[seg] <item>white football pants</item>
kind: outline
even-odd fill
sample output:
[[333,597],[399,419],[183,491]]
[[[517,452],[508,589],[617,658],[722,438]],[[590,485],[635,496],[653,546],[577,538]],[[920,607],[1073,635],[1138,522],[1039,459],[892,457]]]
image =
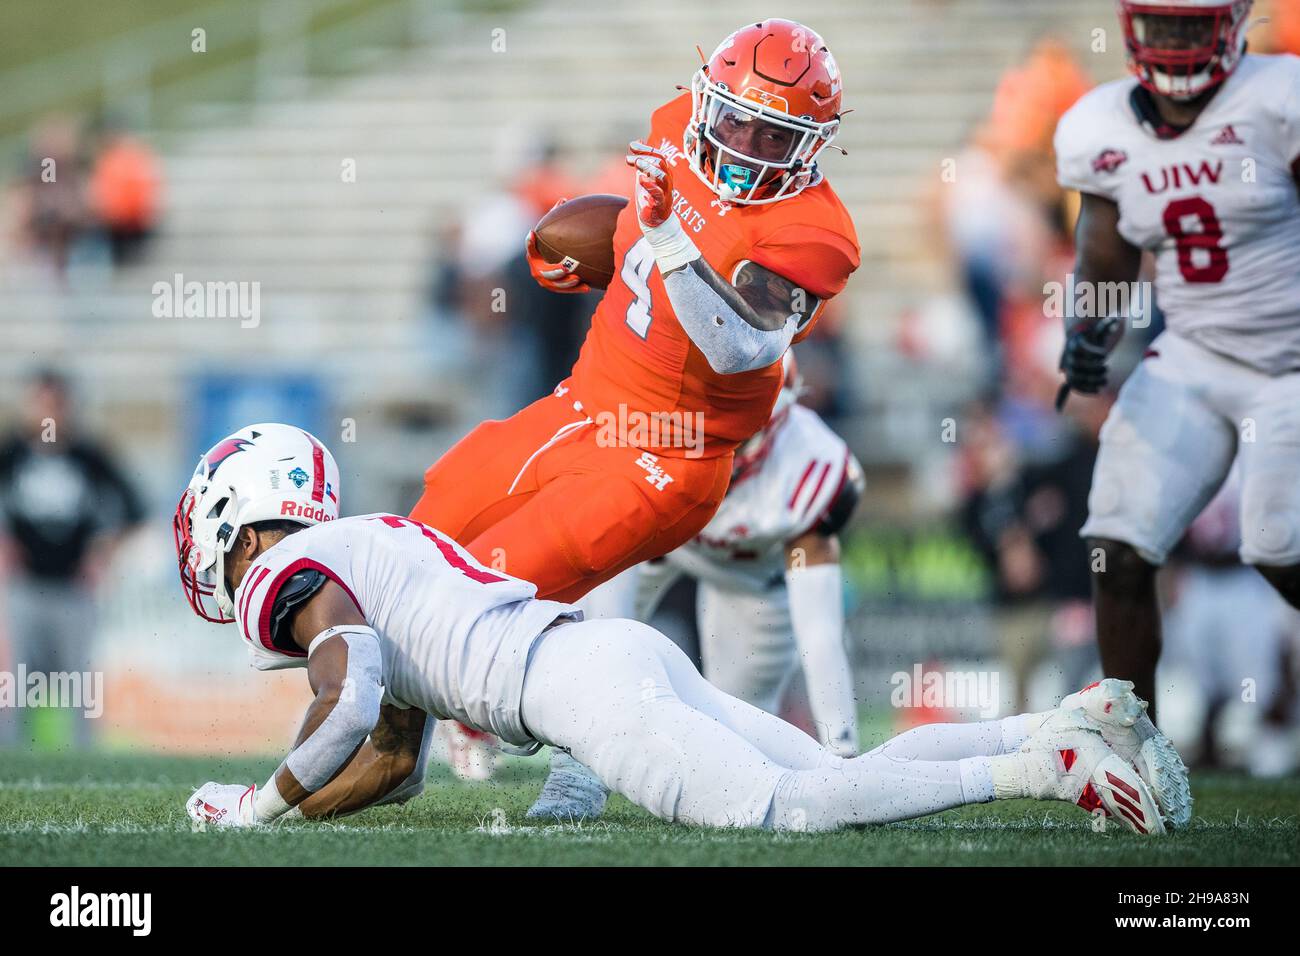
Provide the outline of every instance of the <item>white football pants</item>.
[[1127,542],[1149,563],[1161,565],[1192,522],[1222,486],[1235,459],[1240,470],[1240,559],[1246,564],[1287,567],[1300,563],[1300,390],[1300,373],[1270,376],[1207,349],[1168,330],[1152,342],[1147,356],[1125,382],[1100,434],[1100,446],[1088,501],[1089,515],[1079,535]]
[[797,728],[708,684],[674,642],[647,625],[632,620],[608,619],[564,624],[545,633],[534,647],[524,681],[521,705],[523,723],[537,740],[568,751],[610,787],[661,819],[716,827],[767,827],[785,830],[827,830],[846,824],[892,822],[993,798],[987,758],[1017,748],[1024,739],[1021,718],[967,725],[929,725],[915,729],[862,756],[848,760],[834,756]]
[[[799,667],[798,649],[793,634],[788,594],[784,586],[759,593],[722,588],[712,581],[697,579],[696,615],[702,671],[708,681],[730,695],[750,703],[770,713],[778,713],[788,685]],[[638,564],[588,593],[578,603],[587,618],[629,618],[648,622],[668,590],[685,572],[668,561]]]

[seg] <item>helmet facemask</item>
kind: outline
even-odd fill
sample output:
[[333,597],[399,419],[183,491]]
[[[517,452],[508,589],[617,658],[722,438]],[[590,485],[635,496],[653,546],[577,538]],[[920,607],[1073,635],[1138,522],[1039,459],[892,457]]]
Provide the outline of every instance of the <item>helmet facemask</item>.
[[1246,46],[1244,22],[1253,0],[1235,0],[1218,5],[1192,5],[1122,0],[1120,7],[1130,65],[1142,85],[1151,91],[1179,101],[1192,100],[1219,84],[1235,69]]
[[233,489],[228,488],[218,491],[207,487],[197,475],[180,499],[172,522],[182,589],[192,609],[203,619],[213,623],[230,623],[235,620],[233,599],[229,593],[224,576],[224,557],[233,545],[238,529],[232,520],[237,509],[237,500]]
[[793,196],[820,179],[815,159],[838,132],[839,118],[821,124],[807,117],[794,117],[778,109],[784,104],[780,97],[751,90],[740,96],[723,84],[712,83],[703,68],[692,78],[692,117],[682,144],[692,170],[724,201],[740,204],[765,204]]

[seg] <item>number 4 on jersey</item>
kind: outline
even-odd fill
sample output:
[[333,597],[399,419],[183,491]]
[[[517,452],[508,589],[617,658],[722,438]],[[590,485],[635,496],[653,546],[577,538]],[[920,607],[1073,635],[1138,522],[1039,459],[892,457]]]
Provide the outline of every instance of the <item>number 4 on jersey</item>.
[[626,324],[643,340],[647,338],[649,326],[652,320],[651,310],[652,306],[648,281],[655,264],[655,258],[646,239],[642,237],[625,254],[620,277],[635,297],[627,309]]

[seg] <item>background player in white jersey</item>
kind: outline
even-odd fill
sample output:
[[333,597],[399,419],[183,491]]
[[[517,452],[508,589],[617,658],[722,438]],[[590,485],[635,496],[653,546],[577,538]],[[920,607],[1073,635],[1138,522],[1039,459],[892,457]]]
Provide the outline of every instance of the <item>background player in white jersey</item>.
[[[844,618],[838,532],[850,518],[863,489],[862,470],[844,442],[811,410],[796,403],[802,384],[792,352],[786,352],[784,382],[768,424],[738,450],[728,493],[710,522],[694,540],[663,557],[632,567],[578,601],[587,618],[630,618],[649,622],[662,598],[683,574],[697,580],[697,618],[703,676],[714,686],[769,713],[778,714],[784,693],[797,668],[802,668],[818,740],[836,755],[850,758],[858,753],[858,732],[852,673],[843,640]],[[600,815],[607,793],[589,772],[560,750],[552,753],[552,774],[527,816],[534,818],[585,819]]]
[[[1300,274],[1300,60],[1293,56],[1258,56],[1244,53],[1250,0],[1161,0],[1157,3],[1119,0],[1133,78],[1105,84],[1086,95],[1061,119],[1055,138],[1060,183],[1083,195],[1077,231],[1076,287],[1136,280],[1143,249],[1154,253],[1156,296],[1168,324],[1124,386],[1103,430],[1083,534],[1105,562],[1093,564],[1098,637],[1104,672],[1134,681],[1139,695],[1152,700],[1161,639],[1154,573],[1239,460],[1242,481],[1240,558],[1258,569],[1293,606],[1300,606]],[[1106,382],[1105,359],[1123,327],[1115,316],[1087,316],[1070,327],[1061,364],[1070,389],[1097,392]]]
[[263,787],[206,783],[186,803],[192,820],[223,827],[266,823],[288,814],[332,815],[408,798],[420,791],[432,717],[455,719],[518,746],[547,744],[568,750],[610,786],[660,818],[700,825],[808,830],[911,818],[955,806],[1005,797],[1034,797],[1079,803],[1138,833],[1164,832],[1157,803],[1133,760],[1143,761],[1134,724],[1143,706],[1122,681],[1096,685],[1067,699],[1062,709],[970,725],[930,725],[904,734],[879,753],[845,761],[781,720],[708,685],[674,643],[645,624],[625,620],[583,621],[575,606],[535,599],[535,585],[485,568],[451,539],[411,519],[383,514],[338,519],[339,472],[328,450],[301,429],[268,423],[244,428],[202,456],[174,519],[182,584],[193,608],[208,620],[237,623],[257,667],[304,666],[315,695],[292,750]]

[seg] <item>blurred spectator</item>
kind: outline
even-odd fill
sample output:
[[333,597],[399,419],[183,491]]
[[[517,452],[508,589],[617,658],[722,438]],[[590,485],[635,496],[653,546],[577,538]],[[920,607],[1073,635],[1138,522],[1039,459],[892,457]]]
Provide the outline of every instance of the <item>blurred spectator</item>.
[[[122,532],[141,522],[142,510],[135,490],[128,484],[105,449],[89,437],[78,434],[66,383],[56,372],[43,371],[31,381],[18,429],[0,442],[0,540],[6,584],[7,630],[11,666],[24,665],[29,673],[89,672],[95,627],[93,588],[96,574],[103,571]],[[85,745],[91,732],[81,710],[73,710],[75,744]],[[9,722],[8,734],[15,732],[11,710],[0,722]]]
[[81,132],[76,122],[64,116],[51,116],[37,125],[31,135],[21,171],[11,190],[16,242],[20,250],[60,277],[64,274],[76,243],[83,235],[90,221],[86,198],[86,175]]
[[527,233],[559,199],[577,196],[583,190],[565,171],[557,145],[539,138],[523,144],[499,143],[495,160],[501,187],[471,207],[460,220],[457,248],[444,248],[437,270],[436,309],[461,313],[473,328],[481,359],[490,369],[496,384],[492,390],[499,406],[489,414],[502,414],[539,398],[567,375],[575,359],[594,306],[595,295],[556,295],[540,288],[531,278],[523,251]]
[[942,180],[933,198],[932,217],[978,320],[990,361],[987,383],[996,387],[1004,381],[1003,368],[1018,359],[1017,353],[1042,317],[1042,287],[1045,277],[1056,278],[1059,257],[1067,251],[1070,239],[1062,192],[1056,184],[1052,141],[1057,120],[1093,84],[1060,40],[1041,39],[1024,62],[1008,70],[1000,80],[988,118],[979,125],[957,157],[950,177]]
[[105,125],[92,148],[76,120],[54,115],[40,122],[33,130],[22,170],[9,190],[11,208],[7,211],[17,251],[60,279],[75,278],[78,268],[124,264],[136,258],[157,227],[162,179],[156,157],[144,143],[112,125]]
[[[990,114],[991,133],[1011,155],[1013,162],[1019,157],[1053,157],[1052,142],[1058,120],[1093,84],[1067,47],[1058,39],[1047,37],[1037,42],[1023,63],[1006,71],[999,82]],[[1050,178],[1054,188],[1054,168]]]
[[90,205],[96,224],[103,232],[108,244],[112,263],[117,266],[136,260],[156,228],[159,214],[161,179],[158,161],[148,146],[121,129],[108,124],[103,131],[90,175],[89,186]]
[[[1023,265],[1042,244],[1044,230],[1035,210],[1007,183],[1004,152],[988,126],[981,126],[955,159],[954,179],[940,184],[935,195],[937,206],[934,211],[936,223],[978,320],[986,356],[1001,364],[1001,325],[1008,288],[1022,282]],[[989,381],[998,380],[996,364],[990,368]]]
[[991,580],[1002,653],[1015,681],[1013,696],[1018,713],[1030,709],[1029,684],[1035,670],[1055,648],[1066,686],[1079,685],[1096,664],[1092,626],[1089,554],[1078,532],[1086,517],[1088,494],[1101,424],[1109,408],[1109,401],[1096,399],[1071,406],[1071,416],[1057,434],[1051,459],[1025,465],[1004,421],[993,404],[977,403],[962,418],[964,433],[959,462],[965,492],[961,518],[968,537],[985,560]]

